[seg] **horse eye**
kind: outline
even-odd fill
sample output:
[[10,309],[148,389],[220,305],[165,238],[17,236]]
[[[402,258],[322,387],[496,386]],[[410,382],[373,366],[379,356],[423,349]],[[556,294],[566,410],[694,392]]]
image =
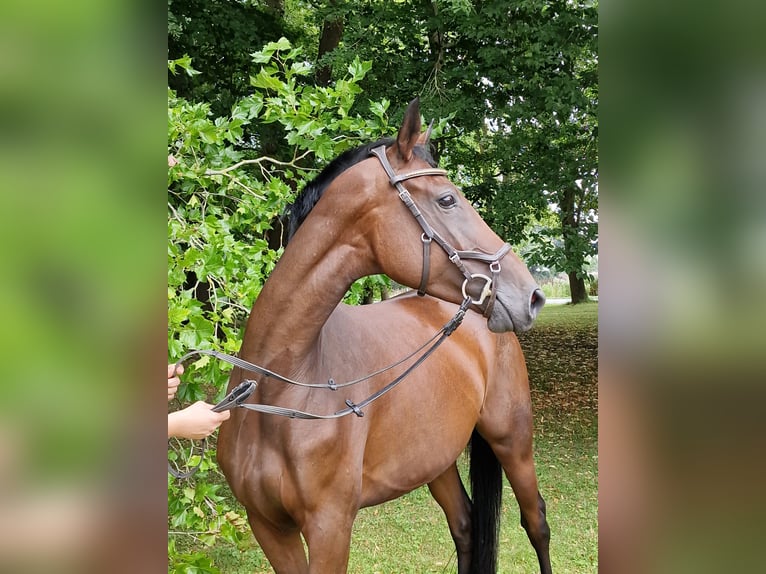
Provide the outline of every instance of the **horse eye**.
[[447,209],[455,206],[457,202],[455,196],[450,194],[451,195],[446,195],[442,197],[437,200],[439,205],[443,208]]

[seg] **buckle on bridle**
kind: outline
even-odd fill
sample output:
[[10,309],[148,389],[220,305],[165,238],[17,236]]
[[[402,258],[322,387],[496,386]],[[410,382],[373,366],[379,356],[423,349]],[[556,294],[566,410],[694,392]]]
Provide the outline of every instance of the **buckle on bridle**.
[[462,286],[462,293],[464,298],[468,299],[470,297],[467,293],[466,289],[469,282],[474,279],[483,279],[485,282],[478,300],[471,299],[471,303],[475,305],[481,305],[492,292],[492,279],[486,275],[482,274],[472,274],[470,278],[465,279]]
[[239,406],[253,393],[256,387],[256,382],[251,380],[244,380],[231,391],[227,396],[214,406],[211,410],[215,412],[222,412]]

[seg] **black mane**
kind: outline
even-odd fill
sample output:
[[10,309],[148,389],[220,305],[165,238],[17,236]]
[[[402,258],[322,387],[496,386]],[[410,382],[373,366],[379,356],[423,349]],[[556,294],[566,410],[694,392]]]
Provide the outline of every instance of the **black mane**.
[[[367,158],[371,155],[371,150],[381,145],[390,146],[396,141],[392,138],[384,138],[377,141],[347,150],[330,162],[314,179],[308,183],[296,198],[292,205],[288,207],[283,218],[286,223],[287,236],[285,242],[285,246],[290,240],[334,179],[346,170]],[[415,155],[429,163],[433,167],[437,166],[431,155],[423,146],[418,145],[414,149]]]

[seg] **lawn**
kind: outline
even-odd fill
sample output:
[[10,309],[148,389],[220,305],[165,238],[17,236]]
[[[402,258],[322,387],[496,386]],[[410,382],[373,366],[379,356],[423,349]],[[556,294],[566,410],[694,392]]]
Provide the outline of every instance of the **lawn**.
[[[519,337],[526,356],[535,411],[536,460],[541,492],[546,499],[552,535],[551,554],[554,572],[573,574],[595,573],[597,569],[597,467],[597,302],[579,305],[551,305],[544,308],[534,328]],[[454,549],[443,513],[423,487],[397,500],[360,511],[353,533],[349,572],[356,574],[390,573],[413,574],[456,572]],[[503,509],[498,572],[538,572],[536,556],[519,523],[519,510],[507,481],[503,496]],[[189,548],[205,552],[222,572],[255,574],[272,572],[251,535],[249,541],[239,547],[222,541],[211,547]]]

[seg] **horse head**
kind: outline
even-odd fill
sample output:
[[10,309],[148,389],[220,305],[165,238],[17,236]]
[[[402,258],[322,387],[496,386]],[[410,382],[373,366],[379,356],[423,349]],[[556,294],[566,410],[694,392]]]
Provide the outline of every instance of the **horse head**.
[[459,190],[435,164],[428,150],[429,130],[423,135],[417,98],[409,105],[396,139],[391,146],[372,151],[377,157],[359,164],[353,172],[363,175],[366,201],[365,212],[361,217],[380,272],[385,273],[398,282],[447,301],[460,302],[467,296],[471,297],[475,305],[488,318],[488,328],[494,332],[527,330],[544,304],[545,298],[526,266],[504,241],[494,233]]

